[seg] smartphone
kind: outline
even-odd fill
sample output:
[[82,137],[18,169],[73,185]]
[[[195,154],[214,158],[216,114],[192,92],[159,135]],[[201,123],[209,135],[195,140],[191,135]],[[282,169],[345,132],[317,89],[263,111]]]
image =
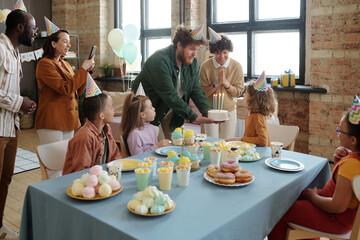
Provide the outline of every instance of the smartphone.
[[96,51],[97,46],[96,48],[96,46],[92,46],[88,60],[89,59],[91,59],[94,55]]

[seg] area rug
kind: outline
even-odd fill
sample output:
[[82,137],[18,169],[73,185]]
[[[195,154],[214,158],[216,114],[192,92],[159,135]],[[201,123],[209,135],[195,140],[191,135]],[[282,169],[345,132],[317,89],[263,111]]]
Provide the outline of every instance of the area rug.
[[17,151],[15,163],[14,174],[22,173],[23,172],[32,170],[40,167],[39,165],[39,161],[37,156],[36,153],[26,150],[22,148],[18,148]]

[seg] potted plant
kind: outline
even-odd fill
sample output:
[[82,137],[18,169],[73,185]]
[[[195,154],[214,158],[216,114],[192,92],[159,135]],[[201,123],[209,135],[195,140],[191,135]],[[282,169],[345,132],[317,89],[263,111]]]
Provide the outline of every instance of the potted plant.
[[112,65],[108,64],[105,64],[99,68],[102,69],[104,73],[105,77],[112,77],[112,70],[114,69],[114,65],[110,64]]
[[[30,129],[34,127],[34,115],[35,117],[35,112],[31,114],[20,114],[20,128],[23,129]],[[36,102],[36,96],[34,91],[27,89],[22,91],[21,92],[21,96],[26,97],[35,102]]]

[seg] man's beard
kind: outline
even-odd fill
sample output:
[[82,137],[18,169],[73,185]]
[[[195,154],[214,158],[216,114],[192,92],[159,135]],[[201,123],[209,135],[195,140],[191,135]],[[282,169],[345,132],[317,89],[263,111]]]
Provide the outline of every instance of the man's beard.
[[29,35],[30,35],[28,31],[24,31],[21,37],[20,38],[20,43],[25,46],[31,47],[33,42],[32,39],[31,35],[30,37]]
[[186,57],[185,59],[184,50],[183,50],[179,52],[179,54],[178,58],[181,60],[182,64],[189,65],[192,63],[192,60],[188,60]]

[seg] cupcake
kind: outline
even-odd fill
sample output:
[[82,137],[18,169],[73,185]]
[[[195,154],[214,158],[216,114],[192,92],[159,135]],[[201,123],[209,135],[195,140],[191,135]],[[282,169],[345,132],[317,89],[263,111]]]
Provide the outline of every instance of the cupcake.
[[187,145],[191,145],[194,144],[195,140],[194,131],[189,129],[190,130],[185,130],[184,135],[185,144]]
[[190,157],[181,157],[179,161],[179,164],[183,165],[190,164],[191,164],[191,162],[189,158]]
[[194,170],[199,168],[200,166],[200,161],[197,154],[191,154],[190,158],[191,164],[191,170]]
[[227,151],[227,160],[229,160],[238,161],[240,156],[236,151],[228,150]]
[[168,159],[172,156],[174,155],[177,156],[179,155],[174,151],[169,151],[167,155],[167,159]]
[[183,136],[181,132],[179,131],[174,131],[171,136],[172,141],[173,145],[181,146],[183,143]]
[[192,154],[198,154],[199,148],[200,145],[197,143],[195,143],[187,147],[187,150]]

